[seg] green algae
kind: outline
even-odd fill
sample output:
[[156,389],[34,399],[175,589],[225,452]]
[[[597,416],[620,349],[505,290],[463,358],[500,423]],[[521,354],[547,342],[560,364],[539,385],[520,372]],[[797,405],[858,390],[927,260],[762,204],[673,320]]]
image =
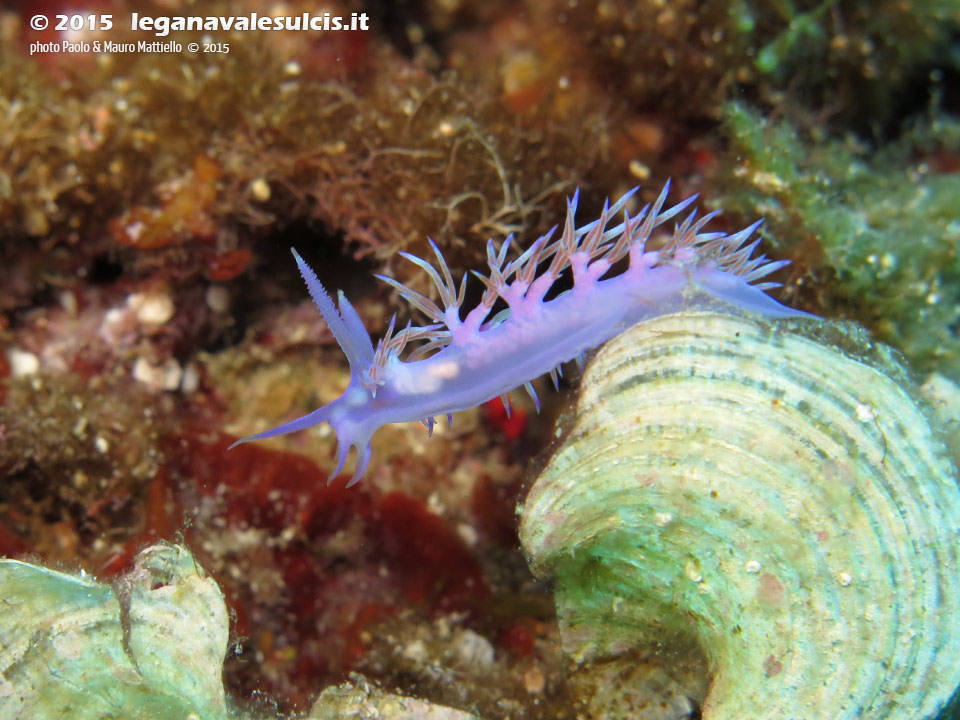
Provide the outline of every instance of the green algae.
[[739,33],[733,42],[747,44],[753,67],[761,74],[756,83],[766,101],[774,101],[778,93],[792,96],[793,105],[828,111],[838,121],[869,127],[895,120],[905,92],[910,92],[930,67],[960,69],[960,56],[952,46],[951,32],[960,22],[960,6],[947,0],[921,0],[907,3],[891,0],[865,3],[861,0],[778,0],[774,2],[739,0],[730,4],[731,16],[750,20],[731,23]]
[[855,319],[867,325],[879,339],[898,347],[921,372],[937,370],[953,378],[960,378],[960,256],[957,249],[960,242],[960,174],[940,160],[960,150],[960,122],[938,115],[917,124],[898,141],[875,148],[853,138],[835,139],[814,133],[802,134],[786,120],[768,120],[741,104],[729,104],[725,112],[724,131],[731,143],[720,162],[729,176],[717,202],[730,211],[767,218],[764,233],[780,254],[796,259],[796,273],[803,275],[801,293],[821,314]]

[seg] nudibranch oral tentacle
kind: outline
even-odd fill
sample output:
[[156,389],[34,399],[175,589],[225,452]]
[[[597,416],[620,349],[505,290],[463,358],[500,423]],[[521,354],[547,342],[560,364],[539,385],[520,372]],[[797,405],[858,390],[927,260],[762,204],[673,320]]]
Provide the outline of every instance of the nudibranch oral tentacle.
[[[375,349],[357,313],[341,292],[336,304],[295,249],[293,254],[315,304],[348,358],[352,378],[342,397],[301,418],[237,441],[234,445],[301,430],[323,422],[330,422],[339,442],[335,475],[342,469],[351,446],[357,449],[357,462],[350,485],[360,480],[370,459],[370,439],[379,427],[390,423],[421,421],[431,429],[435,417],[475,407],[522,386],[531,391],[530,381],[549,373],[554,379],[562,363],[577,359],[640,321],[681,309],[695,292],[773,318],[812,316],[782,305],[764,292],[777,284],[759,281],[787,263],[752,255],[759,241],[747,244],[759,222],[735,234],[701,232],[716,212],[698,218],[695,208],[675,229],[666,246],[656,251],[645,247],[655,229],[689,208],[696,195],[667,208],[668,181],[656,201],[632,217],[624,209],[636,188],[603,209],[599,218],[577,229],[575,221],[579,192],[569,199],[563,230],[555,240],[553,229],[512,260],[506,259],[513,237],[507,238],[498,251],[491,240],[487,243],[488,274],[473,273],[485,286],[480,304],[464,313],[466,274],[458,287],[438,247],[431,241],[436,265],[406,253],[401,254],[424,270],[435,284],[440,304],[389,277],[377,276],[430,319],[431,325],[395,330],[395,318]],[[554,283],[569,269],[574,288],[545,300]],[[614,263],[628,257],[628,267],[619,275],[606,277]],[[493,313],[498,299],[506,304],[508,309]],[[624,220],[610,228],[611,219],[622,213]]]

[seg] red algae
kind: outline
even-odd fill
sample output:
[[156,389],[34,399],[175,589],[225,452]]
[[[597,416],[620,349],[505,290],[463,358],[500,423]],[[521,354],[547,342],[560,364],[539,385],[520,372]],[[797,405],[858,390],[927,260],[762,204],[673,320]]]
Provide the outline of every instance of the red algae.
[[253,254],[249,249],[239,248],[217,255],[212,256],[207,262],[207,267],[206,275],[208,279],[220,282],[232,280],[244,273],[253,259]]
[[533,656],[535,636],[533,632],[526,624],[517,623],[503,627],[497,636],[498,645],[506,650],[515,658],[519,659]]
[[0,556],[7,557],[16,557],[22,555],[31,551],[31,546],[15,533],[11,532],[2,521],[0,523]]
[[521,406],[513,407],[508,411],[500,399],[494,399],[487,402],[483,405],[484,419],[495,431],[499,433],[509,442],[515,442],[522,438],[527,430],[528,422],[527,410]]
[[379,507],[379,539],[384,554],[399,571],[403,593],[413,605],[427,604],[432,613],[463,610],[471,606],[476,598],[489,595],[489,589],[481,574],[479,564],[457,535],[448,527],[443,519],[427,510],[424,505],[398,492],[392,492],[383,497]]
[[338,681],[360,662],[369,644],[367,628],[406,611],[431,617],[472,610],[491,593],[477,559],[444,519],[432,513],[421,503],[397,491],[382,495],[369,486],[347,489],[345,476],[327,484],[327,476],[311,461],[299,455],[248,445],[226,453],[232,437],[201,433],[174,441],[177,452],[172,471],[177,478],[177,507],[194,508],[186,534],[206,567],[214,573],[238,614],[236,631],[244,649],[258,655],[256,673],[247,662],[227,660],[227,683],[245,695],[259,689],[290,699],[291,707],[303,707],[312,693],[327,683]]

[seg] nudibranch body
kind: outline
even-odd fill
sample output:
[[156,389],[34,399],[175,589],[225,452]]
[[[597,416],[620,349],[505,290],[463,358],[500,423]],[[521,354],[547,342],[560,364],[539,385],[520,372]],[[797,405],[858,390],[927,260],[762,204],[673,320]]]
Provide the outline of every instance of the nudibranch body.
[[[556,227],[508,263],[509,237],[497,251],[492,241],[487,241],[488,275],[474,273],[486,287],[480,304],[462,316],[466,274],[457,288],[439,249],[431,242],[438,266],[406,253],[401,254],[427,272],[436,287],[442,305],[388,277],[378,276],[433,322],[429,325],[395,331],[395,316],[376,350],[358,315],[341,291],[337,308],[317,278],[294,249],[293,254],[315,304],[349,360],[352,378],[342,397],[298,419],[240,440],[235,444],[272,437],[329,422],[338,437],[338,465],[331,478],[341,471],[351,446],[357,448],[357,462],[350,485],[360,480],[369,462],[371,436],[384,424],[420,420],[432,430],[435,417],[475,407],[499,395],[507,405],[506,393],[523,385],[539,406],[531,381],[549,372],[555,384],[561,365],[599,346],[638,322],[681,309],[690,293],[699,291],[713,298],[773,318],[807,316],[776,301],[764,292],[777,284],[756,282],[788,263],[752,255],[760,240],[747,244],[760,222],[734,234],[700,232],[717,212],[698,218],[696,209],[677,225],[667,245],[654,251],[645,247],[655,228],[686,210],[696,195],[664,210],[669,181],[655,202],[609,229],[610,220],[621,212],[636,188],[605,208],[598,219],[578,229],[573,222],[579,194],[568,200],[566,218],[560,237],[551,239]],[[568,267],[572,273],[573,288],[547,300],[548,292]],[[627,270],[606,278],[615,263],[627,257]],[[407,344],[420,341],[419,345],[404,358]],[[508,307],[493,314],[498,299]]]

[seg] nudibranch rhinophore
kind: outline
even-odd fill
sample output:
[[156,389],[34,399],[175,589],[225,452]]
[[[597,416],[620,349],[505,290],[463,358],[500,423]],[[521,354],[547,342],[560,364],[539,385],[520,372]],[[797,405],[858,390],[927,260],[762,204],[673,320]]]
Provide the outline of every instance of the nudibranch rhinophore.
[[[760,239],[748,243],[760,222],[733,234],[701,232],[717,211],[698,218],[694,209],[678,224],[664,246],[650,251],[646,245],[656,228],[683,212],[697,196],[665,209],[669,181],[655,202],[631,218],[624,209],[636,188],[603,209],[599,218],[577,229],[574,218],[579,194],[568,200],[565,224],[559,238],[552,239],[556,227],[508,263],[507,258],[512,238],[507,238],[498,250],[490,240],[487,246],[488,275],[473,273],[486,287],[479,305],[462,315],[467,274],[458,288],[438,248],[431,242],[438,266],[401,252],[431,277],[443,306],[389,277],[377,276],[428,317],[432,324],[395,331],[395,316],[376,350],[356,311],[341,292],[338,296],[339,311],[309,266],[294,252],[295,259],[313,300],[348,359],[351,372],[350,385],[340,398],[298,419],[239,440],[236,444],[294,432],[328,421],[338,438],[337,467],[331,478],[342,470],[351,446],[357,448],[357,461],[350,485],[360,480],[370,460],[372,435],[385,424],[421,420],[431,431],[436,417],[475,407],[499,395],[507,406],[506,394],[522,385],[540,407],[531,381],[549,372],[556,385],[560,366],[609,340],[637,322],[683,308],[693,292],[773,318],[808,316],[781,304],[763,292],[778,284],[759,281],[788,263],[753,255]],[[547,298],[555,282],[569,269],[574,288]],[[607,277],[616,263],[628,259],[626,271]],[[422,343],[401,360],[408,343]],[[506,304],[504,311],[493,312],[498,301]],[[623,222],[607,227],[623,211]]]
[[894,351],[871,342],[857,326],[799,320],[769,321],[755,315],[703,310],[666,315],[639,324],[607,343],[586,368],[572,429],[530,490],[521,510],[520,540],[536,575],[555,579],[557,609],[566,652],[585,669],[628,652],[669,654],[670,648],[699,647],[712,680],[701,713],[705,720],[932,719],[948,705],[960,684],[960,496],[956,471]]

